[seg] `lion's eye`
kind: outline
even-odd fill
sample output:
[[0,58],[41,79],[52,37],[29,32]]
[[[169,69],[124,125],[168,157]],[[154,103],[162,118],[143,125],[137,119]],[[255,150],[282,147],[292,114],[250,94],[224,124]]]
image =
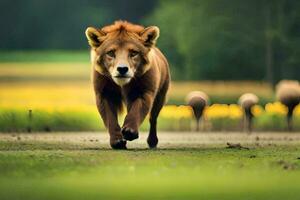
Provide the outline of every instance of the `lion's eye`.
[[107,55],[110,57],[114,58],[115,56],[115,51],[113,50],[109,50],[111,51],[106,52],[106,56]]
[[140,53],[137,51],[134,50],[130,51],[129,55],[130,57],[134,57],[138,55]]

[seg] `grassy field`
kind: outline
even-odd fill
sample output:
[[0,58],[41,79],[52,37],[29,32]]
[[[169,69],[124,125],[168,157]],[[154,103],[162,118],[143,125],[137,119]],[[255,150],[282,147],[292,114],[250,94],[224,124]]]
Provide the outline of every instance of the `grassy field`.
[[[155,150],[147,149],[145,140],[146,134],[142,134],[140,139],[127,145],[131,149],[124,151],[116,151],[109,149],[107,134],[86,133],[82,134],[62,134],[58,133],[48,134],[9,134],[0,135],[0,200],[29,199],[134,199],[265,199],[299,199],[300,193],[300,136],[295,134],[280,133],[274,134],[260,134],[248,135],[228,133],[224,134],[199,134],[183,132],[179,134],[165,133],[160,133],[160,141],[159,148]],[[243,148],[227,148],[226,142],[235,144],[240,143]]]
[[[17,52],[0,52],[0,132],[23,132],[28,130],[37,131],[94,131],[105,130],[97,112],[90,76],[91,69],[88,59],[88,51],[64,52],[58,51],[24,52],[21,51]],[[258,131],[282,131],[286,129],[286,125],[284,117],[286,113],[286,109],[275,105],[266,106],[272,108],[264,110],[264,107],[267,103],[275,101],[272,89],[267,83],[255,81],[217,81],[183,82],[173,81],[170,88],[168,96],[168,105],[184,105],[186,95],[193,90],[201,90],[207,93],[210,97],[211,104],[219,104],[209,108],[205,115],[206,120],[204,130],[219,131],[238,131],[242,129],[241,125],[242,111],[235,105],[240,95],[246,92],[253,92],[259,96],[261,107],[255,109],[261,113],[254,121],[255,125],[254,128]],[[158,125],[160,130],[177,131],[190,130],[191,126],[192,116],[190,109],[183,107],[172,106],[163,110],[160,116]],[[295,112],[295,129],[300,131],[300,106]],[[148,123],[142,125],[141,130],[148,130]],[[29,117],[29,111],[32,111],[32,117]],[[235,104],[229,106],[224,104]]]
[[[90,99],[88,103],[93,100],[92,97],[92,89],[90,81],[90,73],[91,71],[89,62],[15,62],[1,62],[1,55],[0,58],[0,89],[3,95],[5,94],[6,98],[1,97],[1,103],[21,98],[26,101],[33,98],[29,95],[36,94],[40,94],[42,102],[44,97],[52,101],[53,92],[63,99],[64,95],[59,95],[61,90],[67,91],[68,93],[73,95],[73,98],[77,99],[79,95],[78,94],[77,89],[81,90],[84,89],[85,93],[79,93],[82,98]],[[267,84],[263,82],[247,81],[203,81],[199,82],[172,82],[168,97],[168,104],[184,104],[185,97],[191,90],[201,90],[207,93],[211,98],[211,103],[236,103],[240,95],[246,92],[255,92],[261,99],[260,104],[264,105],[268,102],[274,100],[274,96],[271,87]],[[45,96],[47,92],[49,92],[49,96]],[[31,93],[27,93],[30,89]],[[10,96],[12,95],[20,95],[18,96]],[[44,92],[41,92],[41,87]],[[56,99],[53,101],[55,104]]]
[[[139,140],[128,143],[126,152],[110,150],[107,133],[101,132],[61,133],[55,131],[105,131],[96,109],[90,79],[90,68],[87,54],[82,52],[16,52],[12,53],[0,52],[0,131],[5,132],[0,135],[0,200],[37,199],[168,199],[298,199],[300,195],[300,134],[292,134],[279,132],[259,133],[259,131],[282,131],[286,129],[285,117],[286,109],[277,103],[265,104],[275,99],[272,90],[268,84],[261,82],[238,81],[234,82],[212,81],[192,82],[172,82],[169,95],[169,104],[184,104],[185,95],[192,90],[203,90],[211,96],[211,103],[218,103],[207,108],[202,128],[205,132],[198,133],[184,132],[191,129],[192,117],[190,107],[170,105],[162,110],[158,124],[160,142],[158,149],[148,150],[146,143],[146,133],[141,133]],[[260,97],[262,106],[255,107],[254,134],[248,135],[238,132],[241,128],[242,111],[236,104],[226,105],[237,102],[237,98],[244,92],[254,92]],[[300,131],[300,105],[295,112],[295,130]],[[148,131],[147,119],[140,130]],[[217,134],[212,131],[228,131]],[[234,145],[228,148],[227,142]],[[21,133],[30,131],[36,133]]]
[[[105,130],[96,109],[92,85],[90,81],[90,68],[88,63],[54,62],[40,63],[42,62],[2,62],[0,65],[0,131],[5,132],[26,131],[30,129],[33,131],[93,131]],[[261,99],[260,103],[263,105],[274,100],[272,91],[268,84],[261,82],[237,81],[239,82],[207,81],[199,82],[172,82],[168,97],[168,104],[183,105],[185,97],[191,90],[202,90],[209,94],[211,98],[211,103],[231,103],[236,104],[239,96],[245,92],[255,92]],[[242,130],[241,123],[242,112],[238,109],[227,109],[231,107],[225,105],[212,107],[211,112],[209,112],[205,130],[220,131]],[[176,131],[189,130],[191,127],[191,112],[187,109],[182,109],[176,107],[172,107],[173,110],[169,110],[160,116],[158,125],[160,130],[171,130]],[[277,109],[276,107],[266,114],[260,116],[255,121],[254,129],[265,131],[265,130],[282,131],[286,129],[286,125],[284,117],[286,112],[284,108]],[[295,129],[300,131],[300,106],[295,112]],[[33,119],[28,119],[28,113],[31,109],[33,113]],[[148,124],[146,123],[142,126],[142,130],[148,130]]]

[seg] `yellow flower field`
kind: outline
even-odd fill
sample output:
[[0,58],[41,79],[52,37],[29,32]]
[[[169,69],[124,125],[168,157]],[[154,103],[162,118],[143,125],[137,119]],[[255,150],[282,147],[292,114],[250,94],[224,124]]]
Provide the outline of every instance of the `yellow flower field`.
[[[243,111],[239,105],[235,104],[229,104],[231,105],[223,104],[214,104],[210,106],[209,106],[205,109],[204,114],[205,118],[209,119],[218,118],[227,118],[238,119],[242,117],[243,115]],[[164,117],[165,118],[190,118],[193,116],[193,112],[191,108],[188,106],[184,106],[166,105],[162,110],[160,114],[160,116]],[[259,105],[257,105],[252,108],[252,112],[255,117],[258,117],[264,113],[282,115],[286,115],[287,113],[287,109],[284,105],[279,102],[273,102],[275,103],[270,103],[266,104],[265,108]],[[294,115],[299,116],[300,116],[300,105],[298,105],[294,111]]]
[[[8,85],[4,84],[0,84],[0,108],[21,108],[26,110],[35,109],[42,109],[46,111],[57,110],[64,111],[62,110],[70,111],[74,110],[87,111],[96,111],[94,96],[91,83],[84,80],[83,82],[78,81],[74,82],[66,82],[63,84],[58,84],[54,82],[53,84],[45,83],[38,83],[26,82],[21,85],[18,83],[11,83]],[[204,114],[207,119],[216,118],[241,118],[243,114],[242,108],[235,104],[226,105],[228,104],[213,104],[205,109]],[[192,118],[192,109],[189,107],[184,105],[180,106],[168,105],[163,108],[160,115],[165,118]],[[285,115],[287,112],[287,108],[279,102],[275,102],[273,103],[267,103],[264,109],[258,105],[253,107],[252,113],[253,111],[254,116],[258,116],[266,112],[272,114]],[[299,106],[294,110],[295,115],[300,115],[300,108]]]
[[[75,82],[67,82],[64,84],[34,83],[23,83],[21,87],[19,83],[10,83],[9,86],[0,83],[0,108],[10,108],[28,110],[33,110],[37,109],[49,112],[53,111],[66,112],[78,111],[87,112],[97,112],[91,84],[85,81],[82,82],[79,81]],[[242,117],[243,113],[242,109],[236,104],[213,104],[205,109],[204,114],[205,118],[209,119],[218,118],[227,118],[238,119]],[[193,114],[191,107],[184,105],[179,106],[173,105],[165,105],[161,112],[160,116],[164,118],[172,118],[176,119],[185,118],[191,118]],[[253,107],[252,112],[257,117],[265,113],[281,115],[286,115],[287,109],[285,106],[278,102],[267,103],[265,107],[257,105]],[[296,116],[300,116],[300,106],[297,106],[294,112]]]

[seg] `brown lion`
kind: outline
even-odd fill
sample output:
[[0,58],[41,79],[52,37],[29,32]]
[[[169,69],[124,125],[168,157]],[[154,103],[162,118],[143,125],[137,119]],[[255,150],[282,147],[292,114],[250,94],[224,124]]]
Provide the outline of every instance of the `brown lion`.
[[[169,86],[170,78],[168,62],[162,53],[155,45],[159,35],[159,28],[155,26],[145,28],[139,25],[135,25],[125,21],[117,21],[112,25],[106,26],[100,29],[91,27],[87,28],[86,35],[91,48],[91,60],[93,68],[93,82],[96,98],[96,102],[98,110],[110,135],[110,144],[113,149],[126,149],[126,140],[131,141],[139,137],[138,130],[145,118],[150,112],[150,130],[147,141],[150,148],[156,147],[158,142],[156,126],[159,113],[165,102],[166,96]],[[118,114],[124,103],[127,108],[127,113],[122,128],[118,123]]]

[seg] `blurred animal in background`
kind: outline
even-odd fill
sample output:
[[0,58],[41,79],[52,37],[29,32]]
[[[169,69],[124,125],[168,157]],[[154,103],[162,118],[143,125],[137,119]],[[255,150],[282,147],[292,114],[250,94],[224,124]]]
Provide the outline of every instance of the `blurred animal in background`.
[[192,91],[187,95],[186,100],[187,104],[192,107],[194,116],[196,121],[196,131],[199,131],[200,123],[200,121],[203,115],[203,112],[205,108],[208,104],[209,102],[209,98],[207,94],[201,91]]
[[296,106],[299,104],[300,100],[300,86],[298,81],[290,80],[283,80],[279,82],[276,87],[276,96],[277,100],[278,100],[288,108],[287,119],[288,130],[291,131],[292,131],[293,127],[292,126],[292,122],[293,112]]
[[252,120],[254,116],[253,115],[252,111],[251,111],[254,105],[256,105],[259,101],[259,99],[255,94],[251,93],[246,93],[242,95],[241,95],[238,101],[239,104],[242,108],[244,112],[243,123],[243,129],[249,133],[253,132],[252,131]]

